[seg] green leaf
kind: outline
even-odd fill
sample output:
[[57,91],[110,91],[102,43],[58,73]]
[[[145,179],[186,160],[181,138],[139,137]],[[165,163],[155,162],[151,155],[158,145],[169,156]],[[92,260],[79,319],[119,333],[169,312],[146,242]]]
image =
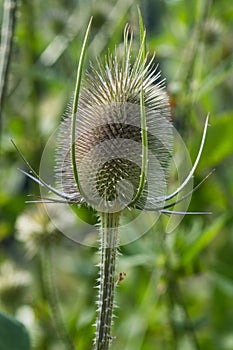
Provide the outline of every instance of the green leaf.
[[231,77],[233,70],[232,57],[226,59],[212,71],[210,69],[210,74],[203,80],[201,85],[195,93],[194,98],[198,100],[199,99],[205,94],[210,92],[217,86],[218,86],[225,81],[226,81],[226,79]]
[[201,160],[198,167],[202,168],[210,166],[215,166],[233,153],[233,144],[232,140],[233,130],[233,114],[231,110],[230,112],[222,114],[217,117],[210,117],[210,125],[211,125],[208,129],[206,143],[203,152]]
[[11,317],[7,315],[0,313],[0,340],[1,338],[0,346],[0,350],[30,350],[30,341],[28,333],[26,329],[23,324]]
[[205,229],[197,238],[189,247],[185,252],[180,261],[181,265],[186,265],[190,263],[204,248],[208,246],[217,234],[219,233],[223,226],[225,222],[225,216],[224,216],[215,220],[213,224]]
[[97,215],[95,210],[85,204],[83,204],[78,206],[76,205],[71,205],[70,207],[81,220],[89,224],[90,225],[95,225],[99,222],[98,221]]
[[221,290],[222,291],[231,297],[233,297],[233,284],[232,279],[231,279],[216,272],[213,272],[211,275],[212,279],[215,283]]

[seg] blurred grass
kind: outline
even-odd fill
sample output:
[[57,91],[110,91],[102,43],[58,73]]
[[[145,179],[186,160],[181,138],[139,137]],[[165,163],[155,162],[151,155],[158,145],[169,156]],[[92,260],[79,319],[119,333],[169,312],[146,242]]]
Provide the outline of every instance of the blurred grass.
[[[162,218],[158,224],[137,241],[122,247],[118,270],[128,274],[117,290],[118,309],[114,329],[115,338],[111,349],[141,350],[162,349],[180,349],[231,350],[233,346],[232,326],[233,322],[233,241],[231,233],[233,228],[233,157],[233,104],[232,100],[233,82],[233,6],[230,0],[215,1],[175,0],[144,0],[140,2],[148,33],[148,49],[157,53],[156,59],[160,64],[171,97],[173,121],[186,143],[194,161],[206,113],[211,112],[210,122],[205,149],[194,179],[196,183],[215,167],[215,172],[193,196],[189,210],[213,211],[211,216],[187,216],[175,231],[167,235],[163,233],[166,226],[166,218]],[[16,170],[23,166],[10,141],[10,137],[14,140],[34,167],[38,169],[43,148],[50,134],[58,124],[73,91],[77,62],[84,28],[90,15],[94,15],[94,21],[88,59],[95,59],[96,55],[104,56],[108,47],[112,49],[121,42],[124,25],[128,21],[137,29],[134,37],[138,38],[136,1],[125,0],[111,1],[35,1],[23,0],[18,8],[16,29],[3,116],[3,130],[1,150],[0,225],[0,280],[0,308],[19,318],[29,329],[35,350],[62,349],[52,324],[43,291],[38,256],[29,261],[25,255],[25,245],[17,239],[16,222],[29,210],[38,208],[24,204],[28,194],[39,194],[39,188]],[[98,259],[95,249],[75,244],[64,238],[60,245],[54,247],[54,275],[58,289],[65,321],[78,350],[86,350],[91,348],[94,327],[96,290],[94,288],[97,271],[95,265]],[[17,269],[33,276],[26,286],[18,285],[22,292],[14,297],[14,308],[9,308],[3,296],[17,287],[13,283]],[[6,280],[5,263],[12,265],[12,279]],[[3,4],[0,0],[0,19]]]

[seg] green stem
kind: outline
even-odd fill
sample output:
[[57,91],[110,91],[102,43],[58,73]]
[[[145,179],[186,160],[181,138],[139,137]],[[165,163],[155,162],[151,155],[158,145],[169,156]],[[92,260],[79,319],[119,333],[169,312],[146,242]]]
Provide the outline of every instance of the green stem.
[[176,323],[172,315],[175,307],[177,304],[181,308],[184,313],[184,325],[186,325],[189,327],[185,327],[185,329],[195,350],[200,350],[198,339],[194,328],[193,323],[190,317],[182,295],[177,277],[171,265],[170,258],[169,260],[170,253],[166,245],[165,238],[162,246],[164,253],[167,258],[165,264],[165,269],[167,284],[167,289],[168,303],[170,308],[169,313],[170,319],[170,323],[173,335],[174,349],[178,349],[178,344],[180,336],[180,332],[177,328]]
[[17,0],[5,0],[4,3],[3,15],[1,33],[1,44],[0,67],[0,136],[1,138],[2,126],[2,120],[3,104],[6,91],[7,80],[9,71],[10,60],[13,43],[14,32],[16,19]]
[[98,313],[96,325],[95,350],[108,350],[111,340],[111,331],[114,303],[115,279],[115,271],[118,241],[119,219],[121,213],[100,213],[101,223],[101,228],[100,232],[101,236],[100,245],[100,280],[98,300]]
[[187,65],[186,76],[185,74],[184,83],[184,87],[185,91],[189,91],[192,83],[195,71],[195,67],[200,45],[200,41],[202,38],[204,27],[204,25],[208,17],[209,12],[211,5],[212,0],[207,0],[205,3],[204,1],[202,6],[203,6],[201,10],[200,17],[195,26],[192,40],[190,40],[190,43],[191,47],[189,49],[189,61]]
[[185,317],[185,322],[188,327],[187,328],[187,332],[189,335],[190,340],[192,343],[195,350],[200,350],[200,347],[194,326],[189,314],[187,307],[183,298],[183,296],[178,283],[176,287],[179,298],[179,301],[180,305],[183,310]]
[[51,248],[48,246],[43,247],[40,255],[41,260],[42,272],[42,277],[43,287],[46,299],[51,313],[53,324],[58,336],[65,346],[66,350],[75,350],[75,347],[67,331],[63,318],[61,311],[60,306],[59,300],[56,287],[53,278],[52,268],[51,255]]

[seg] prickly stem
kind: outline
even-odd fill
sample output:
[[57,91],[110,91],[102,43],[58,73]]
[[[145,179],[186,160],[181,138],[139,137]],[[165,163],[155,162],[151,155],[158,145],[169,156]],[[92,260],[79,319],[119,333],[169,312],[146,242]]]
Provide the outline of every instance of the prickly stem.
[[100,239],[100,266],[99,291],[97,305],[98,305],[96,327],[95,350],[108,350],[111,342],[111,331],[114,303],[115,279],[115,271],[118,241],[119,219],[121,213],[101,213],[100,216],[101,220]]

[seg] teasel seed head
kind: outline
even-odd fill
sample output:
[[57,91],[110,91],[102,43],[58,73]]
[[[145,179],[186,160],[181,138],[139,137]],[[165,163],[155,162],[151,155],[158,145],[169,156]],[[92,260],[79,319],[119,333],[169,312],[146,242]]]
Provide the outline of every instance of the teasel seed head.
[[82,193],[78,190],[73,173],[71,143],[72,111],[68,108],[60,129],[56,154],[56,175],[60,188],[78,202],[85,202],[100,212],[105,211],[119,211],[127,207],[135,207],[141,209],[156,209],[159,203],[158,198],[163,197],[166,189],[166,175],[172,149],[172,126],[170,120],[170,106],[164,83],[160,78],[160,73],[154,65],[154,56],[149,61],[149,53],[143,53],[144,48],[142,44],[134,61],[132,59],[132,37],[129,33],[129,27],[126,26],[124,34],[124,52],[122,56],[116,50],[114,55],[109,53],[106,57],[104,62],[97,60],[96,65],[91,64],[83,79],[76,116],[77,120],[75,131],[75,160],[79,177],[79,183]]
[[107,212],[118,212],[125,208],[136,208],[164,213],[183,214],[203,214],[203,212],[197,212],[175,211],[170,209],[190,196],[212,173],[208,174],[194,189],[188,191],[179,198],[174,199],[190,182],[198,165],[204,146],[208,126],[209,116],[207,114],[199,150],[192,168],[181,184],[171,194],[166,194],[166,187],[168,167],[170,163],[173,145],[173,134],[177,135],[170,120],[170,106],[164,83],[159,72],[154,64],[154,55],[150,60],[146,48],[145,40],[146,34],[141,14],[139,9],[140,39],[140,46],[134,61],[132,52],[133,34],[128,24],[124,32],[124,46],[123,54],[116,50],[113,56],[110,52],[103,62],[97,59],[95,66],[92,62],[83,79],[83,67],[92,18],[88,25],[83,42],[78,66],[75,90],[73,100],[66,112],[60,127],[57,141],[55,175],[58,186],[54,187],[44,181],[30,165],[13,141],[12,142],[30,171],[21,170],[21,172],[60,198],[44,197],[29,202],[81,204],[86,204],[99,213]]

